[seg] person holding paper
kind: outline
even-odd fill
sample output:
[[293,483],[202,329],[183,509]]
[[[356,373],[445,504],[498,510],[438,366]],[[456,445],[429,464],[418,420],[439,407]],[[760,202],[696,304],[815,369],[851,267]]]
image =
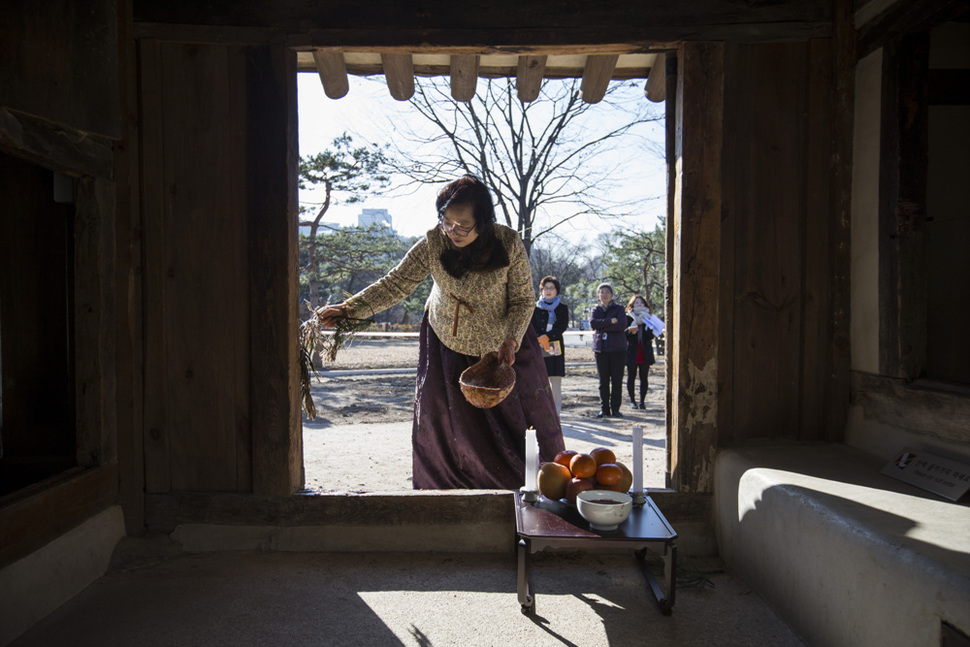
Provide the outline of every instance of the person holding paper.
[[561,413],[562,405],[562,379],[565,374],[565,368],[563,334],[568,325],[569,313],[568,308],[559,298],[561,285],[559,280],[552,276],[546,276],[539,282],[540,296],[532,316],[531,324],[543,349],[544,360],[557,413]]
[[[659,321],[662,331],[662,322],[651,314],[644,298],[639,295],[634,295],[627,304],[627,347],[626,362],[628,375],[627,380],[627,388],[632,408],[645,409],[645,397],[648,390],[648,375],[649,367],[655,363],[653,348],[654,331],[658,326]],[[638,373],[640,381],[639,396],[639,405],[635,397],[635,381]]]

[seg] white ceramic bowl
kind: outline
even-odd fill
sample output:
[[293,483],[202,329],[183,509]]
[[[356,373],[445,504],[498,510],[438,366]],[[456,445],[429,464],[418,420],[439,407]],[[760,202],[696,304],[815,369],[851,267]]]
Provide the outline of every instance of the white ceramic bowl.
[[632,498],[629,494],[606,490],[588,490],[578,494],[576,498],[577,509],[581,516],[589,522],[592,529],[605,531],[614,530],[629,517],[632,510]]

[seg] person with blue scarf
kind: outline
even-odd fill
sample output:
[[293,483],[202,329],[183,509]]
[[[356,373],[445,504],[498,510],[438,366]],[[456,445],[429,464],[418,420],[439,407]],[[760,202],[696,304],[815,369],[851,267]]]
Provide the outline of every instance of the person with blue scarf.
[[539,285],[540,296],[532,317],[531,324],[543,349],[543,355],[557,412],[561,414],[562,404],[562,382],[565,372],[563,333],[568,327],[569,314],[568,307],[560,301],[560,281],[554,276],[544,276]]

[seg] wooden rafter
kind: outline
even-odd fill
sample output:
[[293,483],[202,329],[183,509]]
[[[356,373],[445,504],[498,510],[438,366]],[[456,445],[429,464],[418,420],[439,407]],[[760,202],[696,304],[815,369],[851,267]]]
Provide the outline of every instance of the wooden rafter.
[[330,52],[315,50],[313,56],[326,96],[332,99],[337,99],[346,95],[349,90],[349,85],[343,53]]
[[400,101],[410,100],[414,93],[414,76],[412,58],[410,54],[388,54],[382,53],[381,58],[385,76],[389,91],[393,98]]
[[517,77],[517,97],[524,102],[534,101],[538,96],[545,73],[547,56],[520,56],[518,60]]
[[641,47],[627,46],[627,52],[607,47],[597,51],[550,54],[473,53],[469,50],[456,51],[452,49],[433,52],[372,51],[359,51],[352,47],[330,47],[298,52],[298,69],[302,71],[317,70],[327,96],[334,99],[345,96],[348,91],[348,75],[385,75],[391,95],[398,100],[408,100],[414,93],[414,76],[450,76],[452,97],[458,101],[469,101],[474,97],[478,78],[515,77],[520,101],[533,101],[538,96],[544,79],[583,77],[583,99],[591,104],[602,100],[610,81],[622,79],[647,79],[651,73],[655,76],[654,84],[644,88],[652,101],[662,101],[665,89],[663,55],[650,52]]
[[662,53],[658,54],[650,71],[644,90],[646,98],[653,102],[663,102],[666,97],[666,55]]
[[581,89],[582,98],[587,103],[597,103],[604,97],[618,60],[618,55],[591,55],[587,58],[582,80]]
[[474,97],[479,73],[479,55],[452,55],[451,60],[451,67],[450,72],[452,97],[457,101],[467,102]]

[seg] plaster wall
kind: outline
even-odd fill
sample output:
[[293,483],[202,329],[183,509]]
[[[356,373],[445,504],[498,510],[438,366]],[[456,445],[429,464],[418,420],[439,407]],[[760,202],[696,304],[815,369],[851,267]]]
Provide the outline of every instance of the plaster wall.
[[719,454],[715,472],[715,519],[721,554],[732,569],[761,594],[784,619],[812,645],[855,647],[859,645],[940,645],[941,619],[967,632],[970,623],[970,509],[937,500],[913,487],[880,475],[882,461],[844,445],[773,445],[726,449]]
[[5,645],[102,576],[107,570],[115,546],[125,535],[123,514],[120,506],[113,506],[95,516],[36,551],[0,571],[0,645]]
[[851,218],[851,325],[851,370],[875,374],[879,372],[879,277],[878,228],[881,103],[882,51],[881,48],[859,61],[856,71]]

